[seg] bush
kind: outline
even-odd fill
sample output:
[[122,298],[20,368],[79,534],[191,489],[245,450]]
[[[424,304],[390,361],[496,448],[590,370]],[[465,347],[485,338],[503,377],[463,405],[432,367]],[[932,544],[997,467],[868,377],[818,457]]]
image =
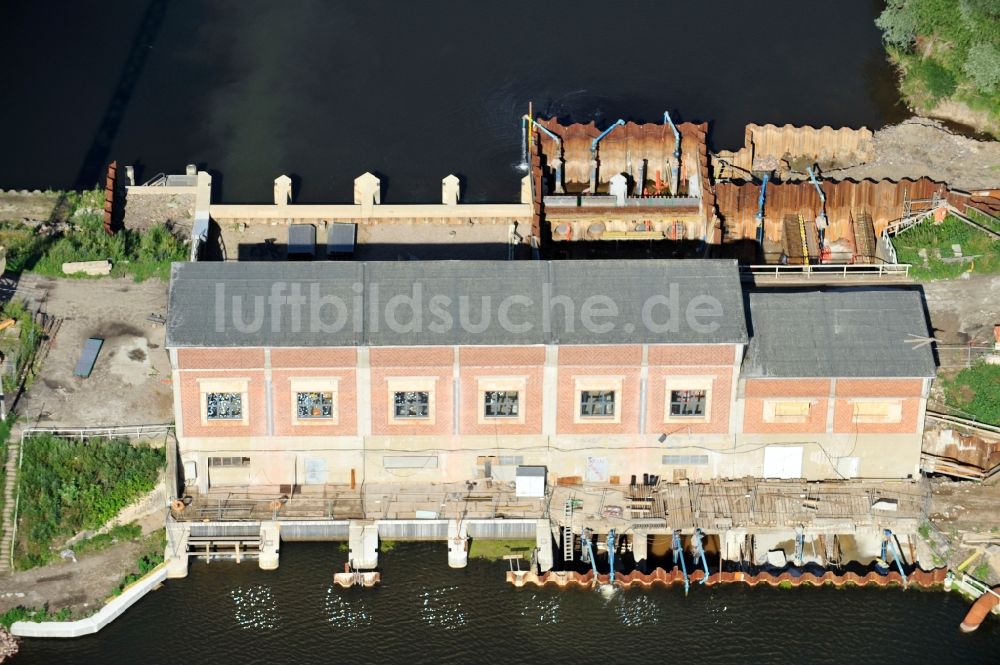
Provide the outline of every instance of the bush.
[[53,547],[81,530],[99,528],[133,501],[154,488],[161,468],[166,465],[163,449],[154,449],[146,445],[133,445],[126,439],[72,441],[44,434],[26,440],[22,453],[22,466],[19,472],[20,513],[15,552],[15,565],[22,569],[45,564],[54,558]]
[[957,81],[953,74],[935,60],[930,58],[925,58],[915,62],[912,67],[912,73],[923,85],[932,98],[936,101],[950,96],[956,91]]
[[985,93],[991,93],[996,92],[1000,83],[1000,50],[990,44],[980,43],[974,45],[970,48],[968,58],[963,67],[963,71],[972,81],[978,90]]
[[19,621],[31,621],[37,623],[52,621],[68,621],[71,617],[71,613],[68,607],[53,613],[49,611],[47,606],[41,609],[33,609],[22,606],[18,606],[0,614],[0,623],[9,630],[12,624]]

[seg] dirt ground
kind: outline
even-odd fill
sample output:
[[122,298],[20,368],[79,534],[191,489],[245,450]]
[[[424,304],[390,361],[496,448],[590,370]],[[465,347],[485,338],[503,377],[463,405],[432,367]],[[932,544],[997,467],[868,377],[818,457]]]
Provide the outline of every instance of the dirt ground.
[[[169,361],[164,346],[165,327],[147,320],[150,314],[166,315],[167,285],[157,279],[139,283],[123,279],[80,280],[41,278],[26,274],[17,285],[16,297],[39,303],[43,312],[61,319],[39,375],[16,406],[20,426],[60,426],[65,427],[152,424],[173,422]],[[83,378],[73,375],[86,338],[99,337],[105,340],[90,378]]]
[[964,279],[940,280],[926,283],[922,285],[935,336],[940,343],[951,344],[991,344],[993,340],[993,326],[1000,323],[1000,275],[979,275]]
[[905,178],[927,177],[947,183],[950,187],[965,190],[992,188],[1000,187],[1000,141],[980,141],[954,133],[937,121],[924,118],[911,118],[897,125],[892,125],[875,132],[874,137],[875,158],[866,164],[823,172],[823,176],[828,178],[861,180],[866,178],[899,180]]

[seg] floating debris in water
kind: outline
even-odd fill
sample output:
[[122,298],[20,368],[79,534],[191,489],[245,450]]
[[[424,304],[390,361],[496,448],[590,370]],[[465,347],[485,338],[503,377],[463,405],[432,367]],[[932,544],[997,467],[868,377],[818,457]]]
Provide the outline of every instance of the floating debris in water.
[[531,619],[533,623],[541,625],[552,625],[558,623],[558,618],[560,606],[558,599],[547,596],[541,596],[537,594],[533,594],[529,600],[521,610],[521,616]]
[[271,588],[263,585],[254,585],[246,587],[241,587],[231,590],[230,595],[235,605],[235,619],[238,625],[246,630],[257,629],[269,630],[277,627],[279,622],[276,610],[276,605]]
[[325,601],[325,609],[328,621],[340,627],[351,628],[361,626],[371,625],[371,616],[367,606],[364,601],[360,599],[353,601],[343,598],[343,590],[336,589],[331,585],[327,590]]
[[421,602],[421,615],[427,624],[433,626],[439,626],[447,630],[453,629],[465,625],[466,621],[465,613],[461,608],[461,603],[450,597],[459,589],[455,586],[450,586],[437,589],[424,589],[418,596]]
[[622,624],[626,626],[636,626],[655,625],[659,623],[660,607],[647,595],[622,593],[617,596],[614,608]]

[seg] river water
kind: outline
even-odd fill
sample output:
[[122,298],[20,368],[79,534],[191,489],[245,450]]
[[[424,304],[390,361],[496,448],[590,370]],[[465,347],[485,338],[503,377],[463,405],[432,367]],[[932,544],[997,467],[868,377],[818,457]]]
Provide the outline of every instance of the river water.
[[0,124],[5,129],[0,188],[93,187],[102,165],[111,159],[136,166],[140,181],[196,163],[214,172],[217,198],[229,202],[270,201],[273,178],[285,172],[293,177],[299,202],[350,201],[353,179],[368,169],[383,175],[383,201],[438,201],[441,178],[452,172],[464,179],[466,200],[516,200],[519,192],[520,118],[531,100],[537,113],[607,126],[617,118],[660,122],[666,109],[682,120],[712,121],[710,140],[716,149],[740,147],[747,122],[878,127],[903,115],[873,19],[881,9],[879,1],[805,2],[801,0],[678,2],[582,0],[551,5],[528,0],[477,2],[450,0],[336,2],[332,0],[103,0],[99,3],[0,2],[3,96]]
[[169,581],[97,635],[73,640],[26,640],[16,661],[21,665],[36,663],[296,663],[567,663],[652,662],[743,663],[997,663],[1000,652],[1000,621],[990,618],[976,633],[964,635],[957,628],[969,605],[958,596],[938,591],[878,589],[703,587],[694,585],[686,598],[682,587],[620,591],[609,600],[590,590],[515,588],[504,581],[505,562],[471,561],[465,570],[447,568],[445,543],[399,545],[379,558],[384,582],[376,588],[343,590],[331,586],[332,575],[347,558],[334,543],[284,544],[278,571],[261,572],[254,563],[193,563],[187,579]]

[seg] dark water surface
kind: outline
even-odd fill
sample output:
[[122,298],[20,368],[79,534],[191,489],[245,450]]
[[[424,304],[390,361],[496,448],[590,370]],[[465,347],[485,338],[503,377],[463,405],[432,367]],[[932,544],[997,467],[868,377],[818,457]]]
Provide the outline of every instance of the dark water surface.
[[332,574],[346,559],[335,543],[285,544],[277,572],[261,572],[254,563],[194,563],[186,580],[169,581],[96,636],[67,641],[25,640],[16,663],[295,663],[624,663],[881,663],[997,663],[1000,652],[1000,623],[991,617],[978,632],[964,636],[957,627],[969,607],[958,595],[939,592],[865,589],[799,588],[694,587],[685,599],[682,587],[621,591],[609,600],[590,590],[516,589],[504,582],[505,562],[472,562],[464,571],[447,568],[445,543],[401,545],[380,558],[384,584],[371,590],[331,589]]
[[519,190],[519,117],[532,99],[537,112],[606,126],[617,118],[659,122],[667,108],[684,120],[711,120],[714,148],[739,147],[746,122],[878,127],[902,114],[874,20],[883,3],[871,0],[832,2],[777,0],[755,4],[741,0],[620,2],[577,0],[573,2],[423,0],[416,2],[305,0],[104,0],[100,2],[0,2],[3,149],[0,188],[90,187],[97,183],[100,166],[113,158],[136,165],[140,181],[196,162],[216,173],[217,197],[229,202],[270,201],[273,178],[284,172],[295,177],[300,202],[350,200],[353,178],[370,169],[384,175],[383,201],[439,201],[441,177],[453,172],[465,179],[467,200],[516,200]]

